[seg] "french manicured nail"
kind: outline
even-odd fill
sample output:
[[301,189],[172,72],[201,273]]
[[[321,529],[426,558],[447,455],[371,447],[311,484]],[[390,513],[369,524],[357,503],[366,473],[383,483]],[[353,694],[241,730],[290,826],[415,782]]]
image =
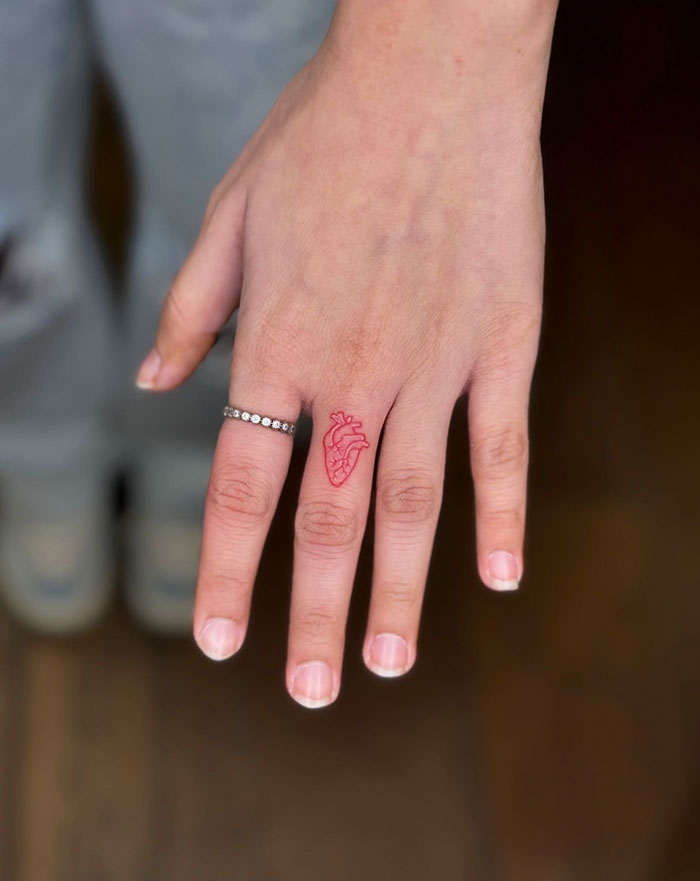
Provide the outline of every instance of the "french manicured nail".
[[493,589],[501,591],[508,591],[517,589],[519,584],[518,573],[518,565],[516,557],[512,554],[503,550],[496,550],[489,554],[488,559],[488,572],[490,580],[490,585]]
[[367,665],[375,674],[384,677],[394,677],[402,675],[408,668],[408,646],[406,640],[396,634],[388,633],[382,633],[375,636],[372,641],[368,652]]
[[309,708],[319,708],[330,704],[334,698],[333,671],[327,663],[322,661],[311,661],[299,665],[295,670],[292,681],[292,697],[303,706]]
[[219,617],[207,619],[199,634],[197,641],[202,652],[208,657],[213,660],[219,661],[227,659],[237,652],[242,642],[242,634],[240,626],[230,619]]
[[136,379],[136,383],[137,387],[145,390],[149,390],[153,389],[157,378],[161,368],[161,358],[154,348],[148,354],[142,364],[138,372]]

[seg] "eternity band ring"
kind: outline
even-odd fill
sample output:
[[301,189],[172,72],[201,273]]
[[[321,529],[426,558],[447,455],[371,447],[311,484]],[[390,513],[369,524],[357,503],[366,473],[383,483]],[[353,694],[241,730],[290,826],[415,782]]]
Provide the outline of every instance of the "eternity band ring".
[[255,425],[259,425],[273,430],[285,433],[293,437],[296,427],[295,423],[290,422],[268,416],[264,416],[257,413],[226,405],[223,410],[223,416],[227,418],[238,419]]

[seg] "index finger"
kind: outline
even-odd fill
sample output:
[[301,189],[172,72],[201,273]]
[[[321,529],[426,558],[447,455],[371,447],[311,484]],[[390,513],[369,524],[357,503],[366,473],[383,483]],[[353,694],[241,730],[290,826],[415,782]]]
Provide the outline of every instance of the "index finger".
[[[253,586],[264,544],[288,469],[292,450],[292,437],[282,429],[298,416],[299,404],[292,394],[272,393],[269,388],[246,383],[232,383],[232,402],[238,416],[225,420],[219,435],[206,499],[202,545],[194,614],[194,636],[201,650],[213,660],[222,660],[237,652],[243,642],[247,628]],[[255,403],[258,409],[242,409]]]

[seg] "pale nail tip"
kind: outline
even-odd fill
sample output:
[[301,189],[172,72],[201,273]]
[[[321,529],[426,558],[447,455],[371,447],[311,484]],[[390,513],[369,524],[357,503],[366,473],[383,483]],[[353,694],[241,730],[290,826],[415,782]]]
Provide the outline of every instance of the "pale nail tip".
[[238,650],[238,648],[226,651],[222,651],[212,648],[206,647],[198,643],[199,648],[204,655],[211,660],[218,662],[226,660],[233,656]]
[[135,382],[136,387],[142,390],[150,391],[154,389],[155,385],[153,381],[143,380],[137,378]]
[[517,590],[519,586],[519,582],[516,580],[501,580],[493,578],[491,580],[490,587],[494,590],[504,592]]
[[291,696],[297,703],[306,708],[311,709],[318,709],[330,705],[333,701],[333,697],[320,698],[314,699],[298,693],[293,693]]
[[383,678],[397,678],[405,674],[408,668],[394,669],[384,668],[372,662],[367,662],[368,668],[375,674]]
[[227,659],[233,655],[229,654],[223,654],[219,653],[209,650],[205,649],[200,646],[200,649],[205,656],[211,660],[217,662],[223,661]]

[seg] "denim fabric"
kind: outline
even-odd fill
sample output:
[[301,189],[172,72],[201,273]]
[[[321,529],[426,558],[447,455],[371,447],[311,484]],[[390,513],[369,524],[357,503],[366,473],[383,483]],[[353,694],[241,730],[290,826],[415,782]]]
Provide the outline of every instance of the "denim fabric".
[[[0,0],[0,472],[108,465],[119,449],[133,456],[152,445],[213,445],[226,396],[232,335],[230,327],[197,375],[180,390],[158,397],[132,391],[132,375],[152,341],[163,296],[197,232],[210,191],[259,124],[287,81],[314,52],[326,32],[335,3],[329,0]],[[125,127],[135,179],[135,221],[123,315],[115,315],[84,208],[83,178],[90,81],[96,59],[113,83]]]

